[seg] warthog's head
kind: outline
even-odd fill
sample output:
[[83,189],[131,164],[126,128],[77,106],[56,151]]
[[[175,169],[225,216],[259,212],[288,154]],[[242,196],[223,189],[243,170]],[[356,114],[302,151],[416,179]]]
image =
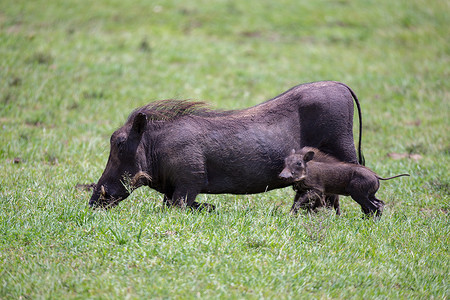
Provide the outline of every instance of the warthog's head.
[[284,170],[279,174],[279,178],[287,181],[292,182],[298,181],[304,179],[306,176],[306,163],[313,159],[315,153],[312,150],[304,154],[305,155],[295,153],[295,149],[293,149],[289,156],[285,158]]
[[149,175],[145,172],[147,168],[146,156],[143,145],[143,136],[148,122],[146,114],[138,113],[123,126],[112,134],[110,141],[110,154],[107,164],[103,173],[95,187],[89,203],[90,207],[108,207],[117,205],[122,200],[128,197],[133,190],[142,185],[148,185],[151,179]]

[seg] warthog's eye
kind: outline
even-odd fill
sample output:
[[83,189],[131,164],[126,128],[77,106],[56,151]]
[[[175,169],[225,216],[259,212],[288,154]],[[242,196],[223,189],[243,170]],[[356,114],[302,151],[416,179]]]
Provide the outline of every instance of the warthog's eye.
[[123,152],[125,148],[125,144],[126,142],[125,138],[118,138],[116,142],[116,145],[119,151],[119,153],[122,153]]
[[302,167],[303,163],[302,165],[302,162],[298,162],[297,161],[296,166],[301,167]]

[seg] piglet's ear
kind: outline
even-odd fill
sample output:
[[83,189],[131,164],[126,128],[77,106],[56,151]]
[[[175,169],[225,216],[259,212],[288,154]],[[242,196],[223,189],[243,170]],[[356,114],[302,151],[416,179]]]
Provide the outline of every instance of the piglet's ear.
[[145,131],[148,123],[148,120],[146,114],[142,113],[138,113],[133,120],[132,131],[140,135]]
[[303,159],[305,163],[313,159],[315,153],[312,151],[307,152],[304,156]]

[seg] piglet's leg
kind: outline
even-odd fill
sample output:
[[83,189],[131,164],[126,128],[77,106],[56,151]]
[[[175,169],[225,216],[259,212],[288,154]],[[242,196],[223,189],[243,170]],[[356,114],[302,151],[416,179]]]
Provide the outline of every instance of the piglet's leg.
[[339,200],[339,196],[337,195],[329,195],[325,197],[326,206],[329,208],[334,208],[336,212],[336,215],[340,215],[341,214]]
[[357,202],[361,205],[361,208],[364,213],[367,217],[375,216],[376,217],[381,217],[384,206],[384,202],[376,198],[375,196],[369,197],[369,195],[362,193],[361,193],[356,192],[351,194],[351,197]]
[[296,215],[300,206],[299,205],[299,199],[303,197],[305,192],[301,191],[296,191],[296,193],[294,199],[293,204],[290,211],[291,214]]
[[375,197],[375,195],[371,195],[369,196],[369,200],[376,208],[376,210],[371,212],[372,215],[373,213],[375,217],[381,217],[382,213],[384,209],[385,203],[381,200]]
[[325,206],[324,197],[323,193],[321,191],[313,189],[309,189],[311,190],[301,191],[297,191],[296,198],[294,199],[294,203],[291,212],[296,213],[297,213],[299,208],[305,209],[309,211],[315,210],[318,207]]

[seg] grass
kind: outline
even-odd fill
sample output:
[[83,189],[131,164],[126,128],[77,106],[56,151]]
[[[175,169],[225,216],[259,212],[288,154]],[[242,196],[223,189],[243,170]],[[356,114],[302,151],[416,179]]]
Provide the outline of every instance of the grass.
[[[447,299],[450,295],[449,215],[449,71],[448,4],[444,1],[195,1],[95,1],[5,1],[0,2],[0,234],[0,298],[266,298],[362,298]],[[210,214],[163,208],[161,194],[141,188],[116,208],[107,212],[90,210],[86,206],[90,193],[75,188],[76,184],[96,182],[107,161],[109,135],[122,124],[132,109],[153,100],[171,98],[203,100],[218,108],[231,109],[247,107],[271,98],[297,84],[317,80],[339,80],[352,87],[360,99],[363,112],[363,144],[367,165],[383,177],[408,172],[412,177],[383,182],[377,195],[388,204],[380,221],[363,220],[358,205],[350,198],[341,199],[343,216],[337,217],[327,209],[313,215],[303,213],[295,218],[288,214],[294,193],[289,188],[256,195],[201,195],[198,200],[215,204],[218,211]],[[420,155],[420,159],[388,157],[389,153]]]

